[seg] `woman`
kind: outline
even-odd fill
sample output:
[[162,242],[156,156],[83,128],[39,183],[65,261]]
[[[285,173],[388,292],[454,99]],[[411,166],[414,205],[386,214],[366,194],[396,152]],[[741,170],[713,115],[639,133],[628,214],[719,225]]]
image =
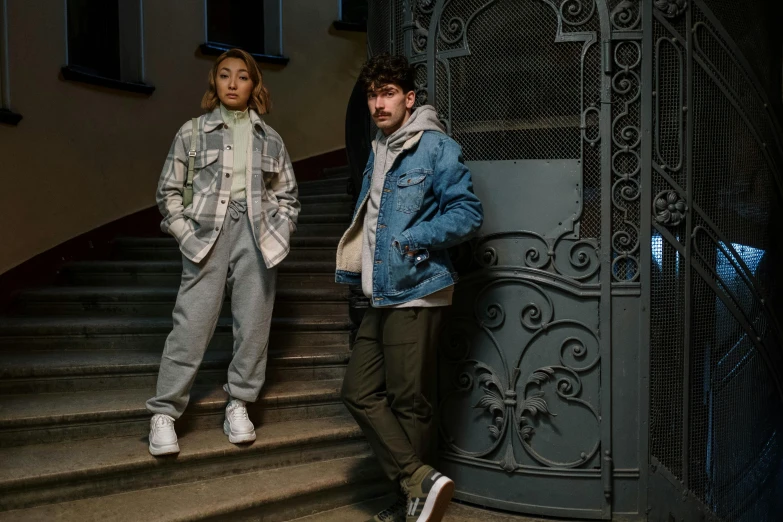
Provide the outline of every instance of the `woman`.
[[246,403],[256,401],[264,382],[269,334],[275,290],[277,266],[288,254],[290,234],[295,230],[299,208],[296,183],[288,155],[280,136],[260,118],[269,111],[269,95],[255,60],[243,50],[233,49],[219,56],[209,75],[209,86],[201,105],[207,113],[183,125],[174,140],[162,172],[157,192],[158,206],[164,217],[160,228],[176,238],[183,256],[183,274],[173,315],[173,329],[166,340],[158,376],[156,396],[147,401],[147,408],[152,414],[148,449],[154,456],[180,452],[173,423],[185,410],[196,374],[217,323],[226,292],[230,295],[233,320],[234,347],[225,390],[229,395],[223,429],[231,443],[253,442],[256,438],[255,429],[247,414]]

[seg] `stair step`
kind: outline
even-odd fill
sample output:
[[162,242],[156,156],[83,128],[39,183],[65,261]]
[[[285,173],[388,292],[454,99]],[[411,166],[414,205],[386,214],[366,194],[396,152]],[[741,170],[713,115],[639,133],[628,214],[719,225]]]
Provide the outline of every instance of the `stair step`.
[[[120,260],[181,260],[182,254],[173,238],[170,242],[147,246],[140,245],[136,246],[119,248],[115,249],[112,253],[112,258]],[[294,248],[290,251],[283,264],[289,263],[295,261],[334,261],[336,258],[336,245],[339,239],[334,239],[334,245],[315,247],[300,247]]]
[[[0,448],[66,440],[80,440],[110,436],[142,436],[148,433],[150,413],[145,409],[146,400],[154,395],[155,385],[141,388],[65,393],[0,395]],[[267,383],[257,402],[248,405],[248,411],[254,424],[342,415],[345,411],[339,396],[342,379],[325,380]],[[185,414],[178,422],[178,427],[184,427],[182,434],[193,429],[217,428],[222,426],[227,395],[219,384],[195,387],[191,390],[191,399]]]
[[327,179],[340,178],[344,177],[349,176],[351,171],[349,165],[343,165],[343,166],[324,168],[322,171],[323,177]]
[[350,208],[348,212],[316,214],[305,214],[300,216],[297,225],[299,227],[306,224],[324,224],[337,223],[342,224],[346,229],[351,220]]
[[[178,288],[172,285],[167,287],[123,286],[102,286],[46,287],[21,292],[14,304],[11,313],[15,315],[104,315],[165,316],[171,314],[175,304]],[[344,318],[348,317],[347,290],[333,287],[323,288],[282,288],[277,292],[273,311],[274,317],[338,316]],[[231,316],[231,301],[226,297],[221,314],[225,316]]]
[[[162,285],[179,285],[181,279],[182,267],[181,259],[175,260],[135,260],[83,261],[66,264],[60,271],[61,278],[68,283],[83,285],[141,285],[153,286]],[[335,260],[329,261],[307,261],[285,262],[280,265],[278,272],[278,289],[313,286],[339,288],[343,286],[334,282]]]
[[354,200],[351,195],[346,192],[330,194],[299,195],[299,200],[303,208],[323,203],[349,203],[353,207]]
[[[115,250],[152,249],[168,247],[178,248],[176,240],[170,236],[157,236],[153,237],[122,237],[116,238],[110,242]],[[342,234],[331,236],[306,236],[297,232],[291,239],[291,243],[292,251],[299,248],[328,247],[336,248]]]
[[[128,349],[160,351],[172,327],[171,317],[138,318],[134,317],[95,317],[74,319],[66,317],[0,317],[0,350],[20,351],[24,350],[83,349]],[[273,318],[269,344],[272,350],[290,347],[343,345],[348,343],[351,323],[341,318],[328,318]],[[210,350],[231,350],[233,345],[232,322],[230,318],[220,318],[210,346]]]
[[345,176],[337,177],[312,181],[307,181],[299,183],[298,186],[299,195],[304,196],[330,194],[345,194],[350,179],[347,175]]
[[305,217],[309,218],[313,216],[331,214],[338,214],[343,215],[346,219],[350,219],[354,206],[352,199],[346,201],[339,201],[315,202],[302,205],[299,216],[299,220]]
[[[66,264],[62,270],[77,272],[169,272],[180,273],[182,269],[181,261],[112,260],[99,260],[95,261],[82,261]],[[307,261],[283,262],[280,266],[279,272],[292,273],[306,273],[317,272],[333,274],[335,269],[335,260],[331,261]]]
[[287,520],[376,497],[389,490],[389,484],[383,477],[374,459],[368,454],[274,469],[269,469],[189,483],[142,490],[5,512],[2,517],[5,522],[33,522],[57,520],[61,522],[124,521],[168,522],[176,520],[195,520],[256,521],[275,522]]
[[332,223],[301,223],[297,224],[297,230],[294,234],[301,234],[305,236],[341,236],[346,230],[350,222],[350,216],[347,216],[347,219],[343,218],[340,222]]
[[[7,350],[0,352],[0,394],[17,394],[94,391],[148,387],[155,388],[161,357],[161,350],[61,350],[39,351],[32,357],[29,351],[22,352]],[[267,381],[272,382],[341,379],[351,353],[346,345],[329,346],[271,349],[268,356]],[[218,384],[225,382],[227,368],[232,356],[232,350],[208,350],[205,355],[196,380],[196,385]]]
[[[121,333],[94,333],[82,335],[41,335],[29,330],[26,335],[10,337],[0,335],[0,350],[21,351],[62,350],[144,350],[161,351],[170,330],[170,326],[153,332],[140,331]],[[278,320],[274,318],[269,344],[272,349],[282,349],[292,347],[343,345],[347,346],[349,342],[350,330],[343,321],[334,321],[332,329],[316,330],[277,330],[273,327]],[[231,350],[233,345],[233,334],[229,326],[224,326],[219,323],[207,351]]]
[[[394,493],[376,498],[303,517],[297,518],[289,522],[362,522],[372,519],[374,515],[391,505],[395,500]],[[536,517],[529,517],[474,507],[456,502],[451,502],[442,520],[444,522],[474,522],[478,521],[489,522],[553,522],[553,519],[544,519]],[[561,522],[587,522],[583,519],[558,519]]]
[[[79,286],[73,287],[54,286],[31,289],[20,292],[18,300],[25,303],[34,303],[46,301],[63,302],[92,302],[109,301],[118,302],[123,301],[134,302],[169,301],[177,296],[177,289],[156,287],[121,286],[113,287],[98,286],[100,287]],[[346,286],[340,287],[288,288],[276,291],[276,302],[323,301],[328,302],[345,300],[349,294]]]
[[349,416],[336,416],[316,420],[302,420],[264,424],[256,427],[256,441],[251,445],[235,445],[230,443],[221,428],[178,433],[181,452],[176,456],[157,458],[149,455],[146,437],[110,437],[98,439],[41,444],[10,448],[0,448],[0,499],[0,509],[6,510],[122,492],[221,477],[265,469],[302,464],[307,462],[366,454],[368,448],[356,423]]
[[370,499],[363,502],[340,507],[332,510],[325,511],[299,518],[289,522],[364,522],[372,519],[376,514],[390,506],[395,500],[395,494],[388,494],[379,497]]
[[[42,336],[57,337],[68,336],[123,335],[161,333],[171,331],[173,319],[164,317],[140,317],[126,316],[104,317],[85,317],[79,319],[43,316],[39,317],[7,317],[0,317],[0,337],[7,339],[13,337],[37,337]],[[349,329],[352,325],[347,321],[328,317],[324,318],[273,318],[272,329],[277,330],[320,331],[343,330]],[[220,318],[216,329],[223,330],[232,328],[232,318]]]

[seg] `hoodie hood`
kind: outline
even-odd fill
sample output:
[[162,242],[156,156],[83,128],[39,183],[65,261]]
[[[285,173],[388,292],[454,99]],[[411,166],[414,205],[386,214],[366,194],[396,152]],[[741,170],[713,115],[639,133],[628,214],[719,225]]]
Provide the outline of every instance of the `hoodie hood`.
[[422,132],[430,130],[445,133],[445,128],[438,119],[437,112],[433,106],[429,105],[424,105],[414,110],[406,123],[399,129],[387,137],[379,130],[373,143],[373,150],[377,153],[378,142],[385,138],[385,145],[389,152],[395,153],[409,149],[416,145],[421,137]]

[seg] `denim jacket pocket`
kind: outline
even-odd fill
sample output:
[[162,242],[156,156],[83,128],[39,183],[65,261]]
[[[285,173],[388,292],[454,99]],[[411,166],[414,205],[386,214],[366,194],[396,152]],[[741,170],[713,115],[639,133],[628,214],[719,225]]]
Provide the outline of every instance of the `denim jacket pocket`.
[[421,207],[424,195],[425,182],[426,176],[432,172],[425,169],[414,169],[400,175],[397,182],[396,209],[401,212],[410,213],[417,212]]
[[430,263],[430,252],[424,249],[416,251],[414,255],[409,255],[401,250],[398,242],[394,239],[388,250],[388,282],[389,288],[393,293],[410,289],[418,285],[442,271],[442,267],[437,264]]

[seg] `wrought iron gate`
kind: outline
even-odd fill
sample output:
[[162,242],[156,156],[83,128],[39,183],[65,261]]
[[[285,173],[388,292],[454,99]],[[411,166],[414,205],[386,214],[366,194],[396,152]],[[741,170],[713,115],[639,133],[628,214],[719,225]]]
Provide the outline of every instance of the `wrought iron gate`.
[[[368,52],[405,54],[417,69],[417,103],[434,104],[449,134],[461,144],[487,215],[479,237],[457,254],[462,276],[442,350],[440,368],[441,468],[457,480],[457,498],[513,511],[576,518],[686,519],[693,513],[730,520],[773,521],[780,484],[781,374],[783,367],[778,325],[780,276],[772,270],[779,258],[780,233],[774,225],[781,209],[781,134],[774,117],[781,104],[767,99],[770,85],[780,90],[780,77],[759,80],[714,13],[701,0],[371,0],[368,24]],[[738,15],[725,0],[712,0],[717,13]]]
[[[650,370],[650,451],[654,468],[650,495],[659,499],[677,490],[694,499],[694,506],[723,520],[772,521],[781,520],[783,493],[781,422],[781,377],[783,370],[780,318],[781,230],[781,133],[775,117],[780,108],[780,10],[771,2],[748,2],[740,9],[724,0],[656,3],[648,29],[647,51],[651,73],[650,111],[653,124],[648,164],[652,212],[650,278]],[[672,512],[683,518],[689,514],[659,502],[660,519]]]

